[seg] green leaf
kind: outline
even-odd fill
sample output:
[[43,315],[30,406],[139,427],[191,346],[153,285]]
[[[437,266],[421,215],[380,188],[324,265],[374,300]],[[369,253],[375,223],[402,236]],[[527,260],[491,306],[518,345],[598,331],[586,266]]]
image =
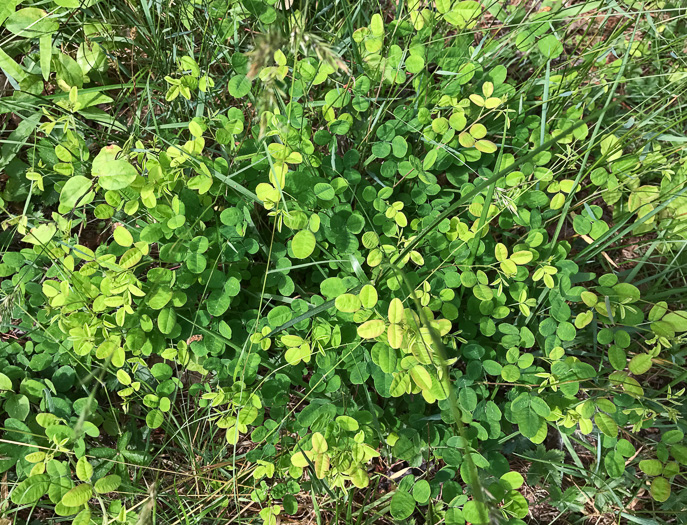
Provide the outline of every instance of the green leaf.
[[621,477],[625,470],[625,460],[619,452],[610,449],[604,458],[604,462],[605,468],[610,477],[617,478]]
[[446,21],[460,29],[473,27],[481,14],[481,7],[479,3],[473,0],[467,0],[456,3],[452,8],[444,17]]
[[554,59],[558,57],[563,51],[563,47],[557,38],[553,35],[550,34],[538,40],[537,43],[539,50],[545,58],[549,59]]
[[314,193],[317,198],[327,201],[334,199],[336,195],[334,188],[330,184],[326,183],[317,183],[314,188]]
[[663,470],[663,466],[662,462],[656,459],[651,459],[647,460],[641,460],[639,464],[640,470],[650,477],[659,476]]
[[24,69],[1,48],[0,49],[0,67],[7,75],[9,77],[15,80],[17,84],[23,82],[28,76]]
[[346,292],[347,289],[342,279],[338,277],[331,277],[326,279],[320,283],[320,291],[322,295],[328,299],[336,298],[338,296]]
[[516,490],[521,487],[524,483],[524,479],[522,475],[516,471],[512,471],[506,473],[501,476],[500,481],[501,485],[503,485],[506,490]]
[[534,396],[530,396],[530,405],[535,412],[540,416],[546,418],[551,414],[551,410],[547,403],[542,398]]
[[473,292],[476,298],[482,301],[490,301],[493,297],[493,290],[488,286],[484,284],[479,284],[473,287]]
[[516,415],[514,414],[516,421],[521,432],[525,437],[532,438],[537,435],[541,425],[542,419],[535,411],[530,408],[521,411]]
[[91,187],[92,181],[86,177],[80,176],[72,176],[64,185],[60,193],[60,208],[62,213],[68,212],[74,209],[81,198],[88,193]]
[[50,477],[46,474],[37,475],[31,476],[18,484],[11,493],[11,500],[16,505],[29,505],[36,502],[47,493],[50,485]]
[[251,80],[247,76],[243,75],[236,75],[229,80],[228,87],[228,91],[231,96],[235,98],[241,98],[245,96],[250,92],[252,84]]
[[206,303],[206,307],[209,314],[218,317],[223,315],[227,311],[230,306],[232,298],[223,288],[218,290],[213,290],[210,294]]
[[92,497],[93,489],[91,485],[87,483],[78,485],[67,492],[63,497],[61,501],[62,504],[68,507],[78,507],[85,504]]
[[667,314],[663,317],[662,321],[668,323],[672,327],[675,332],[683,332],[687,331],[687,311],[675,311]]
[[161,382],[171,378],[173,374],[173,370],[169,364],[163,363],[156,363],[149,369],[154,378]]
[[668,444],[673,444],[680,443],[684,438],[684,433],[679,429],[674,429],[663,433],[661,436],[661,442]]
[[307,230],[303,230],[296,233],[291,242],[291,245],[294,256],[298,259],[304,259],[310,256],[314,251],[316,244],[316,239],[313,233]]
[[59,23],[54,19],[50,18],[47,12],[41,9],[29,7],[17,11],[11,14],[5,23],[6,29],[17,36],[21,36],[25,38],[37,38],[43,35],[55,32],[59,29]]
[[196,274],[200,274],[206,269],[207,265],[207,260],[205,256],[200,253],[195,252],[188,254],[185,261],[188,268],[192,273]]
[[95,483],[94,488],[97,493],[102,494],[112,492],[118,489],[121,483],[121,476],[114,474],[98,479]]
[[627,357],[625,352],[620,346],[613,345],[609,348],[608,353],[609,361],[612,367],[616,370],[624,370],[627,365]]
[[41,72],[44,80],[48,81],[50,74],[50,68],[51,64],[53,47],[52,44],[52,36],[49,34],[45,34],[40,37],[39,42],[40,62]]
[[0,24],[2,24],[15,10],[17,6],[23,0],[4,0],[0,5]]
[[430,485],[428,481],[423,479],[416,482],[413,488],[412,494],[415,501],[419,504],[423,505],[427,503],[430,497],[431,493],[431,489]]
[[91,521],[91,512],[88,508],[84,509],[75,516],[72,522],[72,525],[89,525]]
[[342,429],[349,431],[356,431],[359,429],[359,425],[358,421],[351,417],[347,416],[337,416],[336,421]]
[[438,12],[442,14],[443,14],[447,13],[450,9],[451,8],[452,0],[436,0],[435,4]]
[[515,382],[519,380],[521,375],[520,369],[514,365],[510,364],[503,367],[501,371],[501,377],[506,381],[511,382]]
[[20,421],[25,420],[30,411],[30,405],[29,400],[25,395],[17,394],[11,394],[7,396],[3,407],[9,416]]
[[464,519],[474,525],[487,525],[489,522],[489,516],[488,509],[484,503],[475,500],[471,500],[466,502],[463,508],[463,515]]
[[681,465],[687,465],[687,446],[685,445],[677,444],[670,448],[670,453],[672,457],[678,461]]
[[302,361],[308,358],[311,354],[310,348],[306,345],[302,345],[300,346],[292,347],[287,350],[284,355],[285,359],[290,365],[294,366],[298,364]]
[[160,310],[166,306],[171,299],[173,295],[173,291],[171,288],[163,286],[159,286],[154,288],[154,289],[147,293],[146,298],[148,304],[152,309],[156,310]]
[[605,435],[611,438],[615,438],[618,433],[618,428],[617,424],[609,415],[599,412],[597,412],[594,417],[594,421],[601,432]]
[[671,488],[670,483],[666,478],[662,477],[656,477],[652,482],[650,490],[652,496],[656,501],[660,502],[664,502],[668,500],[670,496],[671,492]]
[[410,517],[413,513],[415,509],[415,500],[412,495],[405,491],[401,490],[397,490],[392,497],[390,507],[390,511],[393,518],[399,520],[404,520]]
[[82,88],[84,81],[84,73],[77,61],[70,56],[64,53],[58,52],[56,55],[57,60],[54,62],[54,66],[58,82],[70,87]]
[[425,62],[423,57],[419,55],[410,55],[405,61],[405,66],[407,71],[414,74],[420,73],[424,68]]
[[574,340],[576,336],[576,330],[573,324],[567,322],[563,322],[558,325],[556,332],[557,336],[563,341],[569,342]]
[[395,371],[397,363],[397,357],[396,350],[387,345],[380,343],[374,345],[371,353],[373,362],[379,366],[383,372],[389,374]]
[[161,333],[167,335],[171,334],[173,330],[176,325],[176,321],[177,317],[175,310],[171,308],[163,308],[158,315],[157,321],[158,327]]

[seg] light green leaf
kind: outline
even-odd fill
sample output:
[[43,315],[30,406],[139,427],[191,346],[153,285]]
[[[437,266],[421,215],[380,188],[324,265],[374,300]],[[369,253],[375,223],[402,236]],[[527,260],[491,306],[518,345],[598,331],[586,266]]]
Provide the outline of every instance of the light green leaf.
[[84,509],[75,516],[72,522],[72,525],[89,525],[91,521],[91,512],[88,508]]
[[304,360],[308,359],[311,354],[311,349],[306,345],[302,345],[300,346],[292,347],[288,349],[285,353],[285,359],[290,365],[294,366]]
[[487,525],[489,522],[489,516],[488,509],[484,503],[474,500],[470,500],[463,506],[463,515],[464,519],[474,525]]
[[97,493],[102,494],[112,492],[118,489],[121,483],[121,476],[114,474],[98,479],[95,483],[94,488]]
[[125,159],[121,158],[116,158],[121,148],[114,146],[105,146],[100,152],[93,161],[92,168],[92,175],[97,178],[101,187],[106,190],[119,190],[127,187],[135,180],[138,173],[136,169]]
[[667,314],[663,317],[662,321],[668,323],[672,327],[675,332],[683,332],[687,331],[687,311],[675,311]]
[[652,364],[652,360],[650,355],[642,353],[636,355],[630,360],[629,367],[630,371],[635,375],[641,375],[647,372],[651,368]]
[[602,433],[609,437],[614,438],[618,435],[618,428],[617,424],[609,415],[599,412],[597,412],[594,417],[594,420],[597,426]]
[[92,466],[85,457],[81,457],[77,462],[76,469],[76,474],[79,479],[84,482],[88,482],[93,474],[93,468]]
[[161,411],[157,409],[152,409],[146,416],[146,423],[149,428],[154,429],[159,428],[163,424],[164,420],[164,415]]
[[0,394],[5,393],[3,392],[11,391],[13,387],[11,379],[6,375],[2,373],[0,373]]
[[307,230],[303,230],[296,233],[291,242],[291,245],[294,256],[299,259],[304,259],[310,256],[314,251],[316,244],[316,239],[313,233]]
[[424,58],[419,55],[412,55],[407,57],[405,61],[405,66],[407,71],[413,74],[419,73],[424,70],[425,63]]
[[501,243],[497,243],[495,247],[495,256],[497,260],[497,261],[501,262],[507,259],[508,257],[508,251],[507,247],[503,244]]
[[360,337],[364,339],[370,339],[378,337],[384,332],[385,326],[384,321],[380,320],[371,320],[362,324],[357,328],[357,332]]
[[521,487],[524,483],[524,479],[522,475],[515,471],[511,471],[501,476],[500,483],[508,490],[516,490]]
[[54,19],[50,18],[47,12],[41,9],[29,7],[17,11],[11,14],[5,22],[5,26],[7,30],[16,35],[26,38],[37,38],[43,35],[55,32],[59,29],[59,23]]
[[493,293],[492,289],[488,286],[483,284],[478,284],[473,288],[473,292],[476,298],[485,301],[490,301],[493,297]]
[[0,49],[0,67],[8,77],[15,80],[17,84],[23,82],[28,76],[24,69],[1,48]]
[[493,153],[497,151],[497,146],[491,140],[481,139],[476,141],[474,145],[477,150],[483,153],[489,154]]
[[114,229],[113,235],[115,242],[121,246],[128,247],[132,245],[134,241],[132,235],[125,226],[119,226]]
[[537,45],[541,53],[549,60],[557,58],[563,51],[563,47],[559,40],[553,35],[549,34],[542,38],[537,41]]
[[358,311],[361,307],[361,302],[360,298],[356,295],[347,293],[348,294],[343,294],[336,298],[335,303],[335,307],[340,311],[346,313],[352,313]]
[[52,36],[49,34],[45,34],[40,37],[39,42],[40,62],[41,72],[44,80],[48,81],[50,74],[50,69],[52,57]]
[[229,80],[228,86],[228,90],[230,95],[235,98],[241,98],[245,96],[249,93],[251,89],[252,83],[250,79],[244,75],[236,75]]
[[23,0],[4,0],[0,5],[0,24],[2,24],[15,10],[17,6]]
[[360,300],[363,307],[369,309],[373,308],[377,303],[378,299],[378,295],[376,289],[373,285],[368,284],[364,286],[359,293]]
[[430,373],[421,365],[417,365],[409,370],[410,375],[417,386],[423,390],[427,390],[431,389],[432,385],[432,381]]
[[402,301],[397,298],[391,299],[388,309],[388,316],[390,323],[397,324],[402,322],[404,317],[404,309]]
[[74,209],[81,198],[89,192],[92,184],[91,180],[82,176],[72,176],[64,185],[60,193],[60,206],[63,214]]
[[86,482],[82,484],[78,485],[67,492],[62,498],[61,503],[67,507],[78,507],[85,504],[92,497],[93,491],[92,486]]
[[165,308],[160,311],[157,319],[158,327],[161,333],[167,335],[171,334],[172,331],[176,325],[176,321],[177,317],[176,312],[171,308]]
[[445,20],[449,23],[460,29],[466,28],[468,29],[474,26],[481,13],[481,7],[479,3],[473,0],[465,0],[457,3],[449,12],[445,14]]
[[663,470],[663,466],[662,462],[656,459],[647,459],[640,461],[639,466],[640,470],[650,477],[659,476]]
[[359,425],[358,421],[351,417],[347,416],[337,416],[336,421],[342,429],[349,431],[356,431],[359,429]]

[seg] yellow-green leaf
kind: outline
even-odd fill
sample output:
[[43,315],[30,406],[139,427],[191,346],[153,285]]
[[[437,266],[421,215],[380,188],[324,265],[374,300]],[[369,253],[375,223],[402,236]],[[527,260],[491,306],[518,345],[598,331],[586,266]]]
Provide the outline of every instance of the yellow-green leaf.
[[398,324],[402,322],[404,315],[404,308],[402,303],[400,299],[396,298],[391,300],[388,309],[388,316],[390,323]]
[[370,339],[378,337],[384,332],[385,325],[384,321],[380,320],[371,320],[364,323],[358,327],[357,332],[360,337],[364,339]]

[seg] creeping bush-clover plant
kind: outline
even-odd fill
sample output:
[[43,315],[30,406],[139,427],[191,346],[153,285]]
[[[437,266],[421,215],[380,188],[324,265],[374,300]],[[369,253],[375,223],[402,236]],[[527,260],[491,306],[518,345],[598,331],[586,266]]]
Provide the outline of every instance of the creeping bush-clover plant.
[[[680,98],[687,80],[683,62],[670,58],[668,37],[679,43],[679,17],[651,15],[671,2],[618,2],[628,9],[646,9],[642,32],[657,32],[654,41],[636,39],[637,12],[586,50],[564,32],[576,22],[604,17],[604,2],[571,3],[548,1],[532,15],[506,2],[406,0],[387,8],[265,1],[157,2],[11,0],[0,6],[0,65],[8,86],[0,102],[5,135],[0,156],[3,254],[0,265],[0,471],[3,475],[0,515],[23,522],[138,523],[227,520],[231,514],[271,525],[313,512],[320,523],[389,521],[457,524],[524,523],[542,490],[559,514],[617,513],[616,522],[659,523],[632,513],[652,508],[664,518],[685,508],[684,346],[687,330],[684,290],[674,279],[687,235],[687,166],[684,161],[684,120],[676,129],[650,100],[633,113],[632,90],[671,89]],[[190,489],[213,499],[186,502]]]

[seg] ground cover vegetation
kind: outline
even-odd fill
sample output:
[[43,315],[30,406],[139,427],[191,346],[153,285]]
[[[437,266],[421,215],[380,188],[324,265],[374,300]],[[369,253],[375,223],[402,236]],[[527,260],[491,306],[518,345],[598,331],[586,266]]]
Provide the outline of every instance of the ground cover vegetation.
[[687,506],[685,419],[687,172],[686,157],[687,13],[682,1],[658,1],[331,0],[4,0],[0,6],[0,221],[0,523],[147,524],[255,523],[464,524],[511,523],[683,523]]

